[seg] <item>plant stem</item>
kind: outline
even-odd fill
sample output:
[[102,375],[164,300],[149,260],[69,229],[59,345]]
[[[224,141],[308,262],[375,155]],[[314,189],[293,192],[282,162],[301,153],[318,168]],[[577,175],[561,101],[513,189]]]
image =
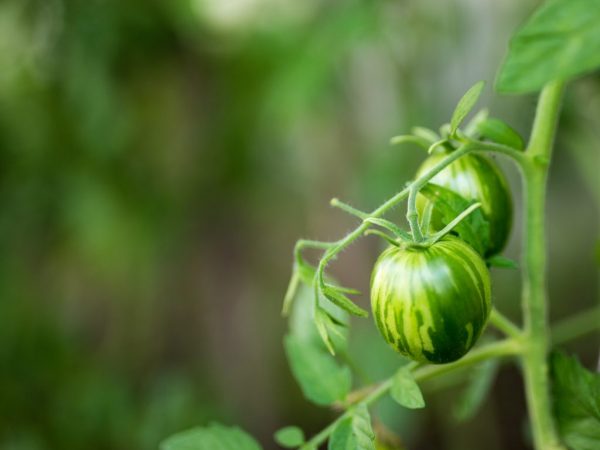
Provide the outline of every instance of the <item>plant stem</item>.
[[[491,343],[475,349],[462,358],[452,363],[439,365],[432,365],[416,368],[412,371],[416,382],[424,381],[457,369],[464,368],[488,359],[519,354],[521,347],[520,343],[511,339]],[[302,446],[301,450],[313,449],[324,443],[329,437],[337,425],[337,424],[354,413],[351,407],[348,410]],[[378,384],[366,397],[356,404],[364,404],[369,405],[377,401],[389,391],[392,385],[393,376]]]
[[552,415],[548,376],[547,355],[549,346],[547,313],[545,227],[544,218],[546,189],[548,170],[564,85],[558,82],[549,83],[542,91],[537,108],[530,141],[527,152],[529,163],[523,166],[524,184],[524,226],[523,249],[524,254],[522,304],[523,309],[526,346],[522,358],[523,362],[526,396],[531,419],[535,448],[539,450],[564,449],[559,442]]
[[560,345],[572,339],[594,331],[600,331],[600,305],[569,317],[552,326],[551,335],[553,345]]
[[501,331],[508,336],[517,339],[522,339],[522,331],[515,324],[502,314],[495,308],[493,308],[490,315],[489,322],[497,329]]

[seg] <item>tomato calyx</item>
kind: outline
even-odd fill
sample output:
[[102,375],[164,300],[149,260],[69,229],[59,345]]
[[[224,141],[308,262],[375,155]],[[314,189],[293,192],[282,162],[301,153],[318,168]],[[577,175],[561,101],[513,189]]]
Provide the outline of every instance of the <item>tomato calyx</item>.
[[[418,241],[413,238],[411,234],[404,231],[394,223],[384,219],[367,218],[365,221],[371,224],[377,225],[390,231],[395,236],[393,237],[386,233],[376,230],[367,230],[364,234],[374,234],[384,239],[389,243],[404,250],[417,249],[427,249],[445,237],[450,233],[468,216],[474,211],[482,207],[480,202],[471,205],[460,213],[455,218],[439,231],[428,234],[423,239]],[[423,229],[428,230],[431,210],[425,212],[422,222]]]

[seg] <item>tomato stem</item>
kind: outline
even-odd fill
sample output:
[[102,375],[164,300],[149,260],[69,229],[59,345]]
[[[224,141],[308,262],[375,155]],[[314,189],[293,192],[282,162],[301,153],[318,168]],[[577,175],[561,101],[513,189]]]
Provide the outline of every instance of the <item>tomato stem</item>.
[[506,335],[513,338],[518,339],[522,339],[524,333],[513,322],[502,314],[495,308],[493,308],[490,315],[489,320],[490,324],[494,326],[497,329],[501,331]]
[[524,187],[523,197],[524,201],[523,273],[522,303],[524,322],[526,347],[523,356],[523,362],[526,396],[531,419],[534,441],[536,450],[564,449],[558,438],[552,415],[548,376],[547,355],[549,346],[548,327],[548,311],[546,285],[546,272],[545,201],[548,170],[564,87],[563,82],[554,82],[547,85],[541,92],[527,152],[528,164],[523,165]]
[[[512,339],[505,340],[492,343],[476,348],[459,360],[448,364],[419,366],[413,362],[411,366],[416,382],[425,381],[458,369],[467,367],[489,359],[517,355],[521,350],[520,343]],[[327,440],[339,422],[341,422],[352,414],[352,410],[350,408],[320,432],[314,436],[303,445],[299,450],[307,450],[316,448]],[[362,400],[354,405],[362,404],[369,405],[375,402],[388,393],[392,385],[393,376],[374,386],[370,393],[361,399]]]

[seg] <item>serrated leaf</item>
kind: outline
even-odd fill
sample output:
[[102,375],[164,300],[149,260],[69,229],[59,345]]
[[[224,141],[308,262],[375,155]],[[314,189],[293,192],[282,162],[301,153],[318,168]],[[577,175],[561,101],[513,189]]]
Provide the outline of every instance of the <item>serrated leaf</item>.
[[482,92],[485,82],[483,81],[479,81],[468,90],[459,101],[452,115],[450,123],[450,135],[454,135],[459,126],[473,108]]
[[275,441],[280,445],[287,448],[292,448],[301,446],[305,442],[305,438],[303,430],[298,427],[294,426],[289,426],[281,429],[276,432],[274,436]]
[[[443,226],[448,224],[475,202],[470,202],[455,192],[433,183],[428,183],[419,192],[427,198],[434,206],[434,213],[439,214]],[[454,228],[454,232],[477,251],[482,255],[488,246],[490,237],[489,223],[484,216],[481,209],[476,209],[463,220]]]
[[372,429],[370,416],[366,405],[362,404],[354,409],[351,416],[341,421],[335,428],[330,438],[328,445],[328,450],[375,450],[375,445],[374,443],[375,435]]
[[573,450],[596,450],[600,441],[600,374],[591,372],[582,367],[576,359],[569,357],[562,353],[556,352],[551,356],[551,366],[553,382],[553,390],[555,414],[559,431],[565,443]]
[[178,433],[164,440],[160,445],[160,450],[261,450],[261,446],[249,435],[237,427],[228,427],[215,423],[205,427],[198,427]]
[[504,122],[498,119],[493,118],[489,118],[480,122],[476,127],[477,132],[483,137],[500,144],[506,145],[519,150],[523,150],[525,145],[522,138],[514,129]]
[[299,384],[304,395],[307,399],[319,405],[329,405],[337,401],[343,400],[349,392],[351,385],[351,374],[348,367],[338,364],[336,360],[321,347],[299,339],[293,335],[287,335],[284,341],[286,354],[292,373]]
[[408,366],[404,366],[397,371],[392,380],[392,384],[390,392],[391,396],[396,402],[405,407],[411,409],[417,409],[425,407],[425,402],[420,389],[414,378],[413,374]]
[[518,262],[506,257],[498,255],[496,255],[487,259],[486,262],[489,267],[493,267],[513,269],[518,269],[519,267]]
[[538,91],[547,83],[556,80],[566,80],[591,71],[600,66],[600,0],[550,0],[543,3],[519,31],[511,39],[508,54],[501,68],[496,83],[496,89],[500,92],[520,93]]
[[498,369],[499,365],[497,360],[488,360],[475,367],[470,374],[470,380],[468,385],[455,407],[454,412],[454,417],[460,422],[469,420],[475,415],[485,400],[491,388]]
[[326,285],[322,288],[322,292],[324,296],[338,306],[351,314],[362,317],[368,317],[368,312],[362,308],[357,305],[342,292],[336,287],[331,285]]

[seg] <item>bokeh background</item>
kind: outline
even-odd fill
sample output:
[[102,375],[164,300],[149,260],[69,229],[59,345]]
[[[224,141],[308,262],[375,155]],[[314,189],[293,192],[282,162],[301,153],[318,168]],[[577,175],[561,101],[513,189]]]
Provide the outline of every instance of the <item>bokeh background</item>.
[[[425,155],[420,149],[389,147],[389,138],[417,124],[435,128],[447,121],[457,99],[478,79],[489,81],[482,103],[526,135],[535,105],[535,97],[498,97],[490,89],[511,33],[538,3],[534,0],[1,0],[0,5],[0,450],[150,450],[171,433],[215,420],[244,427],[268,449],[276,448],[270,436],[281,425],[296,424],[313,433],[327,424],[335,414],[305,402],[285,362],[282,341],[287,326],[279,312],[290,272],[293,242],[300,237],[333,239],[350,230],[355,221],[327,206],[334,195],[364,209],[372,209],[403,186]],[[592,74],[569,87],[549,192],[550,286],[553,320],[598,303],[598,257],[600,76]],[[462,425],[452,419],[452,405],[462,387],[455,382],[425,386],[429,409],[411,413],[382,404],[381,415],[409,449],[489,449],[527,449],[526,413],[518,370],[507,365],[494,384],[492,394],[477,417]],[[396,356],[381,343],[370,320],[356,320],[351,341],[358,365],[373,379],[385,376],[397,363]],[[366,237],[331,267],[343,283],[367,292],[370,269],[382,243]],[[518,320],[519,272],[494,270],[495,302],[506,314]],[[568,345],[588,367],[596,366],[600,337],[593,333]],[[517,210],[516,225],[506,255],[519,258],[519,183],[515,170],[502,162],[511,181]]]

